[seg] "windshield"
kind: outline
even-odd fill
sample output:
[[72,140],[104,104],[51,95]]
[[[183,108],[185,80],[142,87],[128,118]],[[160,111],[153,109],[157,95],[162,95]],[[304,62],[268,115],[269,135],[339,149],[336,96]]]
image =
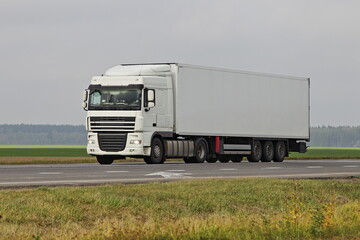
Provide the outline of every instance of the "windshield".
[[132,87],[98,87],[90,89],[89,105],[89,110],[141,110],[141,89]]

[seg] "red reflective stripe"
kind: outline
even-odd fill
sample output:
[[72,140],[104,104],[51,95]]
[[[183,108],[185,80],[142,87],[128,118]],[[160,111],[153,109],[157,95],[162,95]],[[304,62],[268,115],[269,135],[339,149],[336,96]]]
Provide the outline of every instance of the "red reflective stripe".
[[215,139],[215,152],[218,153],[220,152],[220,138],[218,135]]

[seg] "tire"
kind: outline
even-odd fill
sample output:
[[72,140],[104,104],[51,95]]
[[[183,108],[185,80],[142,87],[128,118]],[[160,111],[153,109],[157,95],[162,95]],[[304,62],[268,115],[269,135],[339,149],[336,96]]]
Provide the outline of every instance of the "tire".
[[208,145],[205,139],[203,138],[197,138],[194,143],[194,157],[186,158],[184,158],[185,163],[204,163],[208,158]]
[[241,162],[243,158],[243,156],[241,155],[235,155],[231,156],[231,161],[234,162]]
[[274,156],[274,146],[272,142],[273,141],[267,141],[263,144],[262,151],[262,156],[261,161],[264,162],[271,162],[273,160]]
[[222,163],[228,163],[231,159],[231,155],[228,155],[222,154],[218,156],[218,160]]
[[151,144],[151,151],[150,156],[144,157],[144,161],[148,164],[161,164],[165,162],[165,155],[163,142],[158,137],[154,137]]
[[216,163],[217,162],[217,158],[215,157],[207,157],[209,158],[205,160],[209,163]]
[[286,154],[286,146],[284,142],[280,141],[278,142],[276,142],[274,152],[274,157],[273,161],[276,162],[283,162],[284,159]]
[[113,157],[105,156],[96,156],[98,163],[100,163],[102,165],[108,165],[112,164],[115,159]]
[[193,157],[189,157],[191,158],[187,157],[182,159],[185,161],[183,162],[188,163],[195,163],[195,158]]
[[259,141],[254,141],[253,147],[251,153],[252,154],[247,157],[247,158],[249,162],[259,162],[262,156],[262,151],[261,142]]

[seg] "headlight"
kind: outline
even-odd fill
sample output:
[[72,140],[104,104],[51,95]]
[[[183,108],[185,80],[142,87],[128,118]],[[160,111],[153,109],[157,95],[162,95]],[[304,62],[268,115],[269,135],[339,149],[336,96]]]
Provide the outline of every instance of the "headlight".
[[91,139],[89,141],[88,139],[88,144],[95,144],[95,140]]
[[140,140],[130,140],[130,144],[134,144],[138,145],[142,143],[142,141]]

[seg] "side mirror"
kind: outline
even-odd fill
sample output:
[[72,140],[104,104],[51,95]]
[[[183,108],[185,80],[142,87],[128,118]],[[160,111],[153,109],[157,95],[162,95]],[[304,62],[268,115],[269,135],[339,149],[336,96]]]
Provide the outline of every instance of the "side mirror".
[[85,111],[89,110],[88,109],[88,101],[89,91],[90,90],[86,89],[83,94],[83,101],[82,106]]
[[83,93],[83,102],[86,102],[88,98],[88,90],[85,90]]
[[155,95],[154,90],[150,89],[152,90],[147,90],[148,96],[147,94],[147,98],[148,102],[154,102],[155,98]]
[[147,108],[147,112],[149,109],[149,108],[153,108],[155,105],[155,90],[153,89],[145,89],[145,102],[144,107]]
[[83,109],[86,110],[87,110],[88,105],[87,102],[83,102],[82,105]]

